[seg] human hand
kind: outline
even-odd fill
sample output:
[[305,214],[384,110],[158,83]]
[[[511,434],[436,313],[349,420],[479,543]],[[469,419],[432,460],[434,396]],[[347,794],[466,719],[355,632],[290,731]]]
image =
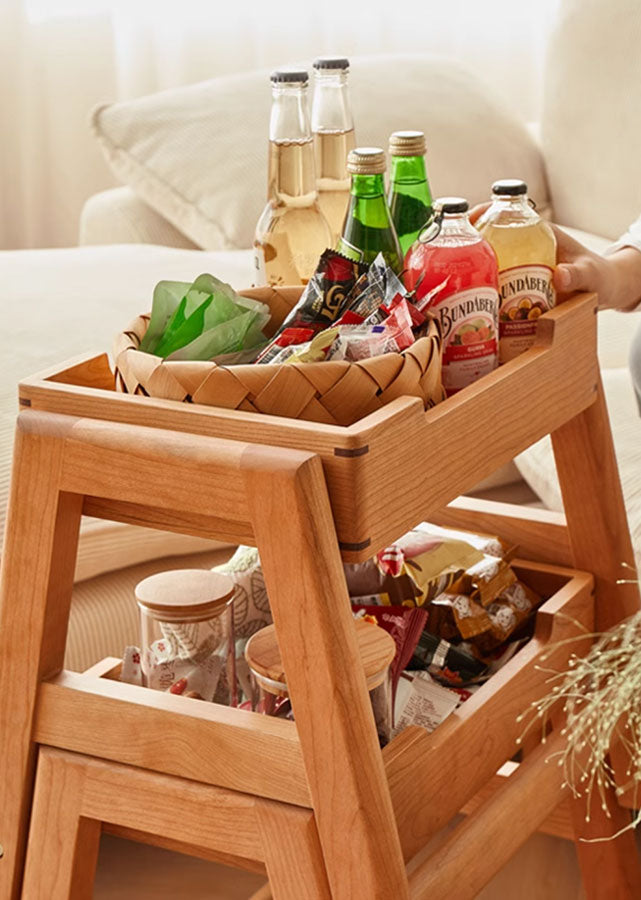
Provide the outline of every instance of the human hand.
[[598,293],[600,309],[610,308],[628,310],[634,308],[641,298],[641,253],[633,248],[624,248],[607,257],[603,257],[585,247],[557,226],[553,225],[557,241],[557,263],[553,279],[560,301],[567,299],[568,295],[578,291],[589,291]]

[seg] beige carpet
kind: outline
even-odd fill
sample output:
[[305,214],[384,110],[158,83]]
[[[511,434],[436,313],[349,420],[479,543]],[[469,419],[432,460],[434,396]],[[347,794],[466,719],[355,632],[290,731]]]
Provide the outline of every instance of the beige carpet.
[[[102,840],[93,900],[204,900],[245,900],[265,882],[260,876],[105,835]],[[508,864],[478,896],[477,900],[584,900],[574,847],[570,842],[538,834],[528,841]],[[465,854],[461,853],[461,879],[465,880]]]

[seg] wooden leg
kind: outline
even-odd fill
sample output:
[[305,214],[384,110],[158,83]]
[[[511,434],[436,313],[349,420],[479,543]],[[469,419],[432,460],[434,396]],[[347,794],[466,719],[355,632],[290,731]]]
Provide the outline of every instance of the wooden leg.
[[275,450],[257,447],[248,449],[243,460],[251,513],[301,745],[332,897],[336,900],[406,900],[408,893],[407,877],[362,665],[358,656],[354,626],[336,534],[320,459],[303,453],[295,464]]
[[[640,606],[639,591],[635,576],[635,562],[603,389],[599,378],[596,400],[592,406],[551,435],[566,517],[573,562],[576,567],[594,573],[596,581],[596,630],[605,630],[638,610]],[[632,583],[620,584],[621,579]]]
[[[606,630],[639,609],[639,591],[636,583],[620,584],[620,580],[635,582],[635,563],[603,389],[599,378],[596,403],[551,435],[567,521],[569,540],[575,566],[593,572],[596,580],[596,630]],[[572,804],[579,859],[587,895],[590,900],[624,900],[641,897],[641,875],[633,833],[629,832],[615,841],[585,844],[581,837],[602,837],[613,834],[630,821],[628,812],[619,806],[611,794],[608,799],[611,818],[595,803],[590,823],[585,822],[585,800],[581,799]]]
[[42,748],[39,757],[23,890],[25,900],[91,900],[102,825],[98,821],[83,817],[81,813],[84,776],[83,766],[67,762],[63,755]]
[[312,811],[266,801],[257,801],[257,808],[269,881],[268,891],[261,889],[266,897],[275,900],[300,900],[301,896],[308,900],[331,900],[326,871],[313,813]]
[[31,801],[35,755],[31,738],[33,716],[38,685],[42,677],[62,668],[82,501],[81,496],[58,493],[63,441],[38,433],[39,414],[22,414],[18,419],[10,500],[0,583],[0,841],[5,851],[0,863],[0,898],[18,898]]

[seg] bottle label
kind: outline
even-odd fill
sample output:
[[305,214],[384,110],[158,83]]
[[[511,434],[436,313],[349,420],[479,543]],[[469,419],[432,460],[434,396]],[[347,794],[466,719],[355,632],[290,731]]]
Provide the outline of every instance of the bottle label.
[[497,291],[491,286],[481,286],[448,296],[431,309],[440,321],[443,338],[443,384],[449,396],[496,368],[498,364],[498,312],[499,300]]
[[255,244],[253,250],[252,287],[260,287],[267,284],[267,279],[265,261],[265,255],[264,248],[260,245]]
[[531,347],[535,340],[537,319],[544,313],[555,306],[555,293],[552,281],[553,269],[544,265],[525,265],[502,270],[499,274],[500,309],[499,318],[499,350],[501,363],[507,362]]

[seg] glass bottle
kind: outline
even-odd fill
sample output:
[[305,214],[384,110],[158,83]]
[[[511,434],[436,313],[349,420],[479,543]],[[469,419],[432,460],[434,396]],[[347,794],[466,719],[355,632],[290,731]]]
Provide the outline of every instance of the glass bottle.
[[335,246],[340,236],[349,198],[350,181],[346,166],[348,153],[355,147],[354,127],[348,88],[349,62],[347,58],[321,57],[314,61],[314,90],[311,120],[314,139],[317,185],[320,207],[328,222],[332,233],[332,246]]
[[141,616],[141,643],[140,666],[143,686],[184,696],[236,706],[238,700],[235,664],[235,648],[232,606],[236,586],[230,576],[204,569],[185,569],[160,572],[145,579],[136,586],[135,593]]
[[348,156],[347,169],[352,177],[349,205],[337,249],[347,257],[370,264],[378,254],[382,253],[387,263],[395,272],[400,273],[403,259],[398,240],[385,195],[384,178],[386,164],[384,151],[380,148],[367,147],[351,150]]
[[498,366],[498,266],[495,252],[468,220],[468,202],[461,198],[443,198],[435,202],[434,222],[424,230],[408,252],[405,263],[404,281],[408,289],[415,291],[416,304],[420,310],[429,309],[440,321],[443,339],[443,385],[449,397]]
[[402,253],[405,254],[424,226],[430,222],[432,215],[432,196],[427,176],[425,158],[426,149],[424,133],[419,131],[400,131],[392,134],[389,141],[390,171],[389,205]]
[[[393,715],[390,665],[396,656],[396,644],[391,635],[374,623],[359,618],[355,620],[356,641],[359,654],[364,670],[380,743],[382,747],[390,741]],[[274,626],[270,625],[255,633],[248,641],[245,651],[245,657],[251,673],[253,686],[252,709],[266,715],[292,718],[287,683]],[[314,685],[314,671],[309,671],[310,684]]]
[[331,243],[331,234],[328,224],[319,207],[316,181],[313,144],[307,105],[308,74],[304,71],[278,70],[271,75],[273,99],[270,121],[270,131],[267,202],[257,224],[254,242],[254,285],[293,285],[306,283],[314,272],[321,254]]
[[492,186],[492,203],[476,226],[495,251],[498,258],[500,307],[499,314],[499,358],[501,363],[507,362],[531,347],[535,340],[537,318],[555,305],[556,299],[553,283],[553,270],[556,263],[556,238],[550,225],[541,219],[529,202],[525,182],[514,179],[496,181]]

